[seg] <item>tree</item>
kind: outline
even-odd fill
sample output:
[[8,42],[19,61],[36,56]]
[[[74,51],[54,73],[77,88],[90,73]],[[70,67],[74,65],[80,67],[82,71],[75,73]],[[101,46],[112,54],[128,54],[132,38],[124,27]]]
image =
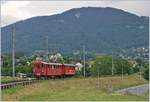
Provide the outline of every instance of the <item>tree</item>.
[[119,74],[118,75],[122,74],[122,67],[123,69],[123,74],[129,74],[133,73],[133,69],[129,62],[127,60],[119,58],[116,58],[115,61],[114,65],[115,69],[114,67],[115,71],[115,74]]
[[[100,73],[100,75],[111,75],[112,73],[112,57],[110,56],[98,56],[92,65],[91,70],[90,70],[92,75],[95,76],[99,75],[97,74]],[[129,74],[133,73],[133,69],[128,61],[124,59],[118,58],[114,58],[114,70],[113,68],[114,74],[121,75],[122,73],[122,67],[123,69],[123,74]]]
[[149,68],[147,68],[144,73],[144,78],[147,80],[149,80]]
[[93,76],[97,76],[99,72],[101,75],[110,75],[111,73],[111,68],[112,70],[111,64],[112,66],[111,62],[112,60],[111,56],[98,56],[92,65],[91,72],[91,73]]
[[144,78],[148,80],[149,80],[149,63],[145,63],[144,66],[145,69],[144,74]]

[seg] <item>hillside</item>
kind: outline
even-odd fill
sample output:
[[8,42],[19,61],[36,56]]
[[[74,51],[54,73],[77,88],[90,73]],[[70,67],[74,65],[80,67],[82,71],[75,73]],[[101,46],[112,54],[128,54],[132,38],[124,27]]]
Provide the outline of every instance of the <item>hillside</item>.
[[[36,50],[45,50],[45,36],[48,36],[49,42],[49,51],[58,51],[64,53],[72,53],[73,51],[77,51],[82,49],[82,45],[86,45],[86,50],[90,52],[99,52],[97,53],[105,52],[107,53],[111,51],[117,51],[121,49],[127,49],[133,47],[137,47],[146,46],[147,48],[149,39],[148,40],[149,24],[148,26],[149,21],[148,17],[140,17],[136,15],[126,12],[122,10],[108,7],[104,8],[86,7],[78,8],[69,10],[60,14],[49,16],[43,16],[35,17],[21,21],[15,23],[16,27],[16,52],[28,52],[32,53]],[[7,53],[11,51],[12,45],[12,24],[1,29],[2,33],[2,53]]]

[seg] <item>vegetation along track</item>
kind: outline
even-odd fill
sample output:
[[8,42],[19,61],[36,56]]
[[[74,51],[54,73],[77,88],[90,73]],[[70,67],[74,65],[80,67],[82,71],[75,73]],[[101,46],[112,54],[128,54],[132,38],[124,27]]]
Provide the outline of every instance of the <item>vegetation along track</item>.
[[[9,81],[3,82],[1,83],[1,87],[2,91],[4,89],[6,89],[17,86],[18,85],[24,85],[22,86],[27,85],[29,85],[33,83],[39,82],[43,80],[50,80],[52,79],[33,79],[29,80],[19,80]],[[70,78],[68,78],[53,78],[52,80],[66,80]]]

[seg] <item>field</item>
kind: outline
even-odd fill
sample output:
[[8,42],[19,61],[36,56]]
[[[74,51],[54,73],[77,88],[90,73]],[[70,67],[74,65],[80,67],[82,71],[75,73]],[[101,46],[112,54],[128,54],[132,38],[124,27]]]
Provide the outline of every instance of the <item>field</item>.
[[148,101],[148,95],[143,96],[125,95],[118,95],[113,93],[114,91],[119,89],[142,84],[148,83],[147,81],[143,79],[139,79],[139,77],[135,76],[125,76],[122,80],[120,76],[115,76],[113,77],[100,77],[98,82],[98,78],[75,78],[59,80],[45,80],[41,82],[26,86],[17,86],[17,87],[5,90],[2,90],[2,100],[5,101],[62,101],[60,100],[67,101],[74,101],[72,100],[79,101],[92,101],[96,100],[108,101],[108,100],[113,101],[122,101],[120,100],[127,101]]

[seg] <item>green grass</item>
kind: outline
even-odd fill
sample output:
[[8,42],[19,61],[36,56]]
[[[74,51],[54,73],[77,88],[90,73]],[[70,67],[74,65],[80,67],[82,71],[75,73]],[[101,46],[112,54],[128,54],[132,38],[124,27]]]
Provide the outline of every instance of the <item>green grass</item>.
[[22,80],[26,78],[15,77],[5,76],[1,76],[1,82],[5,82],[17,80]]
[[62,101],[60,100],[67,101],[95,101],[93,100],[102,101],[108,101],[106,100],[115,101],[122,101],[120,100],[127,101],[148,101],[148,95],[144,96],[124,95],[116,95],[112,94],[113,92],[113,90],[118,90],[116,89],[124,88],[137,85],[149,83],[147,81],[143,79],[139,79],[138,77],[134,76],[127,76],[122,80],[120,76],[116,76],[114,77],[101,77],[99,81],[100,83],[98,87],[98,79],[96,78],[85,78],[87,79],[81,78],[73,78],[66,80],[53,80],[43,81],[39,83],[34,84],[27,86],[17,86],[16,88],[12,88],[7,90],[3,90],[2,93],[2,100],[7,101],[52,101]]

